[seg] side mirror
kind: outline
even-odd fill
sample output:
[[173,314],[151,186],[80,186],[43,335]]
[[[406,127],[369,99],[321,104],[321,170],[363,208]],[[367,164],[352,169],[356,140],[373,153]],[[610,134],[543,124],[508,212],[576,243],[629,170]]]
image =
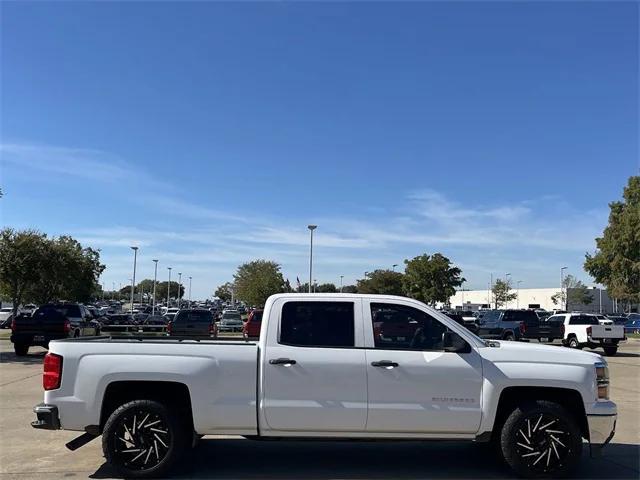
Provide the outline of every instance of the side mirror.
[[443,349],[445,352],[458,353],[467,353],[471,350],[469,345],[460,335],[455,332],[451,331],[446,331],[443,335]]

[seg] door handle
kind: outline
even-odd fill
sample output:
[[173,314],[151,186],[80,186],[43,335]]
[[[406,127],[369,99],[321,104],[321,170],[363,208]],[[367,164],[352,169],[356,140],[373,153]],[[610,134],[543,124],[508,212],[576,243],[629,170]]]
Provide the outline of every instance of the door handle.
[[390,368],[395,368],[399,366],[398,362],[394,362],[387,360],[383,360],[379,361],[375,361],[370,364],[375,367]]
[[276,365],[283,365],[288,366],[296,364],[296,360],[285,358],[279,358],[275,359],[271,359],[269,360],[269,364]]

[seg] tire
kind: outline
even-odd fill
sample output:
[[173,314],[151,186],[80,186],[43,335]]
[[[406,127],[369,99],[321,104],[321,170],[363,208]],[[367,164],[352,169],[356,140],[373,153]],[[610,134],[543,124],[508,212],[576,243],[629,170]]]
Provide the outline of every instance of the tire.
[[503,339],[503,340],[508,341],[513,341],[515,338],[513,333],[511,332],[507,332],[509,333],[506,333]]
[[19,343],[15,343],[17,344],[14,344],[14,351],[16,356],[25,356],[28,354],[29,346],[28,344]]
[[568,476],[580,460],[582,449],[582,438],[580,429],[575,419],[567,410],[557,403],[546,401],[534,401],[516,407],[507,418],[500,433],[500,444],[503,456],[508,465],[519,475],[526,478],[558,478]]
[[[190,434],[178,415],[174,415],[161,403],[149,400],[134,400],[119,407],[111,414],[104,427],[102,438],[102,448],[107,462],[126,478],[154,478],[163,477],[179,459],[191,442]],[[154,431],[149,427],[145,427],[145,423],[154,426]]]
[[615,356],[617,352],[618,348],[617,346],[613,347],[603,347],[605,355],[608,356]]
[[580,349],[582,348],[579,343],[576,337],[570,337],[568,341],[568,346],[569,348]]

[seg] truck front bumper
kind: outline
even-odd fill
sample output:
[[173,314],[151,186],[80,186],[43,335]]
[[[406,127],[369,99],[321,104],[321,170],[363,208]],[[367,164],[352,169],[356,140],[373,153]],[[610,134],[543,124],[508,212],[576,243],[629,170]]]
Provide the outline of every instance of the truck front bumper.
[[42,403],[35,406],[33,410],[37,417],[36,421],[31,422],[32,428],[55,430],[60,429],[60,424],[58,412],[58,408],[55,406]]
[[591,456],[596,457],[600,455],[603,448],[610,442],[614,435],[617,419],[617,414],[610,415],[587,415]]

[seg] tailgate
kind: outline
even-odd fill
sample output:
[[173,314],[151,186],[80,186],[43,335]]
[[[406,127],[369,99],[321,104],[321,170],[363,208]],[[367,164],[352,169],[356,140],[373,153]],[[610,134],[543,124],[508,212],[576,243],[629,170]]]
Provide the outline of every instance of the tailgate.
[[15,332],[22,334],[38,334],[40,335],[48,333],[63,333],[64,329],[64,321],[30,317],[17,317],[15,324]]
[[624,339],[624,326],[608,325],[595,325],[591,327],[592,334],[591,332],[591,339]]

